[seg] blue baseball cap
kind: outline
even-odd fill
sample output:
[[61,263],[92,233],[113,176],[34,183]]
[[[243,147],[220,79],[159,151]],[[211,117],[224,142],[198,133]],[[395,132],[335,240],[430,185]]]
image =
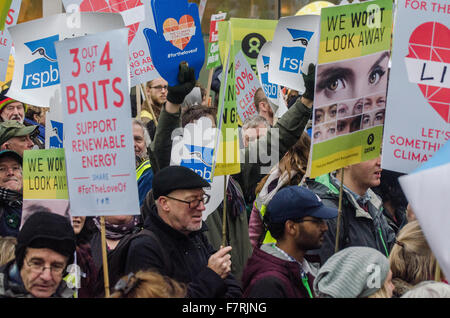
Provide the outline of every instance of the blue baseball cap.
[[294,220],[302,218],[306,216],[310,216],[322,219],[329,219],[337,217],[339,211],[335,208],[331,208],[324,205],[319,197],[315,193],[308,189],[300,186],[289,186],[278,191],[269,203],[267,207],[267,213],[269,213],[271,223],[283,223],[289,220]]
[[10,150],[4,150],[0,151],[0,158],[7,157],[11,157],[21,164],[22,166],[22,157],[17,152]]

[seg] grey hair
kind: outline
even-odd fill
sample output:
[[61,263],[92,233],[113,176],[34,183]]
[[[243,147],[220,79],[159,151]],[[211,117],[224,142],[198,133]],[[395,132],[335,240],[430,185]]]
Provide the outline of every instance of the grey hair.
[[445,284],[447,283],[432,281],[423,281],[415,286],[403,295],[401,298],[450,298],[450,285]]
[[149,147],[151,143],[151,139],[147,129],[145,125],[144,125],[142,121],[136,119],[132,119],[132,121],[133,125],[137,125],[141,127],[142,128],[144,133],[144,138],[147,149]]
[[246,119],[243,124],[242,129],[255,128],[257,128],[261,123],[265,124],[266,128],[270,129],[270,125],[268,121],[263,117],[259,115],[256,115],[252,117]]

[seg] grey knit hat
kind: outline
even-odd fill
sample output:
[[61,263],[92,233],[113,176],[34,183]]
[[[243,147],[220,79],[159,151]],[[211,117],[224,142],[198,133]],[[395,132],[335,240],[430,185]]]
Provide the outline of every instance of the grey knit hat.
[[320,269],[314,281],[314,289],[316,296],[324,298],[365,298],[377,292],[383,285],[388,275],[390,268],[388,259],[376,249],[367,247],[348,247],[331,256]]

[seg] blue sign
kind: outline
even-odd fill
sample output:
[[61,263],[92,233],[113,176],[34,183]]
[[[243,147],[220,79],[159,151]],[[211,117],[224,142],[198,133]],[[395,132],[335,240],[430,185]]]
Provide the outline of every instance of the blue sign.
[[55,41],[59,41],[59,35],[55,35],[49,37],[24,43],[27,46],[35,60],[29,63],[24,65],[24,72],[22,85],[22,89],[32,89],[56,85],[60,83],[58,64],[54,43]]
[[[261,77],[262,87],[266,96],[269,98],[276,99],[278,98],[278,85],[273,83],[269,82],[268,77],[268,72],[264,72],[266,73],[261,73]],[[262,55],[263,65],[264,63],[264,69],[267,70],[269,69],[270,60],[270,56],[266,56]]]
[[50,119],[51,126],[51,130],[49,140],[49,148],[63,148],[63,123],[51,120]]
[[191,158],[189,159],[182,159],[180,165],[189,168],[198,174],[208,182],[212,182],[212,165],[214,148],[211,148],[185,144]]
[[186,0],[152,0],[151,4],[153,9],[156,31],[148,28],[143,29],[144,35],[147,40],[154,65],[161,76],[167,81],[170,86],[174,86],[178,84],[178,72],[180,62],[187,62],[189,66],[195,68],[195,76],[197,80],[204,63],[205,57],[205,50],[201,28],[198,7],[195,3],[190,3]]
[[301,46],[291,47],[282,47],[280,63],[279,70],[294,73],[298,73],[300,72],[306,48],[314,33],[314,32],[302,30],[293,29],[287,28],[288,31],[292,37],[293,42],[297,42]]

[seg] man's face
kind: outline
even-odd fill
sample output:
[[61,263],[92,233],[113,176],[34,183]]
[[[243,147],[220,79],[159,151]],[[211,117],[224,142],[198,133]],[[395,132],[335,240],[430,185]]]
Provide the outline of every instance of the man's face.
[[349,176],[351,179],[353,184],[357,185],[361,190],[367,191],[369,188],[378,186],[380,184],[381,174],[381,156],[358,164],[349,166],[347,169],[349,172]]
[[167,96],[168,90],[167,91],[168,83],[168,82],[162,78],[157,78],[152,81],[151,85],[147,87],[149,94],[150,97],[153,103],[153,104],[160,105],[164,104],[167,100]]
[[[25,289],[35,297],[42,298],[51,297],[56,291],[62,279],[62,273],[67,264],[68,258],[50,249],[44,248],[27,248],[22,268],[20,273]],[[41,267],[45,267],[43,271]]]
[[7,149],[15,151],[23,157],[23,154],[25,150],[29,150],[33,149],[34,144],[29,135],[25,135],[27,136],[14,137],[10,138],[7,142],[4,143],[4,149]]
[[22,103],[20,102],[12,102],[4,107],[0,114],[0,118],[1,117],[3,121],[11,120],[15,120],[21,123],[23,123],[24,118],[25,116],[24,107]]
[[205,209],[204,203],[200,202],[198,206],[194,208],[190,208],[188,203],[177,201],[180,200],[186,201],[201,200],[205,192],[201,189],[183,190],[177,190],[173,191],[167,196],[163,196],[158,199],[159,205],[164,207],[166,216],[165,220],[170,226],[186,235],[194,231],[200,230],[202,226],[202,214]]
[[243,129],[244,148],[245,147],[247,147],[250,142],[259,138],[266,135],[267,133],[267,128],[265,124],[261,123],[255,128],[251,128]]
[[0,159],[0,187],[18,192],[22,191],[22,169],[21,165],[17,161],[12,158],[8,157],[4,157]]
[[135,154],[139,156],[146,153],[146,146],[144,136],[144,132],[141,126],[137,125],[138,124],[133,124],[133,130],[134,146]]
[[309,216],[302,218],[303,222],[298,223],[299,230],[296,236],[296,243],[299,249],[304,251],[316,249],[320,248],[323,243],[324,239],[324,234],[327,232],[328,228],[327,224],[325,220]]

